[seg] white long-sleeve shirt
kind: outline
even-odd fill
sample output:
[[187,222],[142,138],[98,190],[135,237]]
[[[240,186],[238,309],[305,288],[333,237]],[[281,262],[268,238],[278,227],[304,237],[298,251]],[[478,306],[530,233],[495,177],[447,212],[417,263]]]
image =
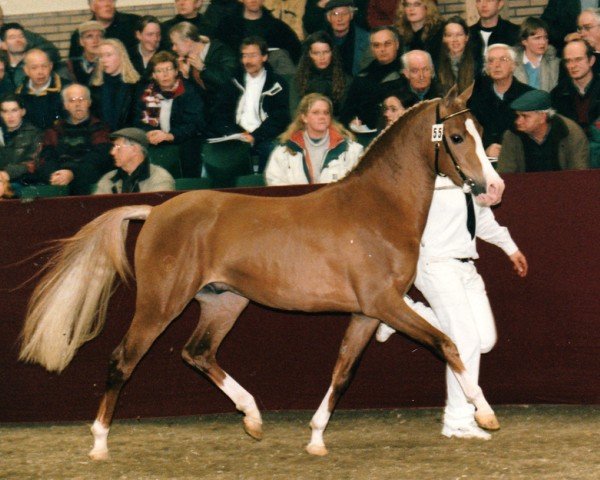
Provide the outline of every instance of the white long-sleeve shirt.
[[437,176],[432,202],[425,228],[421,241],[420,256],[428,259],[437,258],[441,259],[456,258],[478,258],[475,239],[479,238],[499,247],[508,255],[515,253],[518,249],[507,228],[499,225],[496,220],[492,211],[489,207],[483,207],[473,201],[476,221],[476,236],[472,239],[467,227],[467,211],[465,195],[461,188],[456,186],[449,178]]

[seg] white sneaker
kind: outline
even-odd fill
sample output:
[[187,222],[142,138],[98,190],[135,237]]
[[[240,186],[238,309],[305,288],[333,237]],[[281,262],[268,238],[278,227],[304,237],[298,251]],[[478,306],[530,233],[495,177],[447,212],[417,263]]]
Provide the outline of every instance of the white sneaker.
[[390,336],[396,332],[397,331],[390,327],[386,324],[382,322],[381,322],[378,327],[376,334],[376,339],[377,341],[382,343],[387,341],[390,337]]
[[474,423],[459,427],[451,427],[447,425],[444,425],[442,431],[442,435],[448,438],[452,438],[452,437],[464,439],[476,439],[487,440],[491,439],[491,435],[480,428]]

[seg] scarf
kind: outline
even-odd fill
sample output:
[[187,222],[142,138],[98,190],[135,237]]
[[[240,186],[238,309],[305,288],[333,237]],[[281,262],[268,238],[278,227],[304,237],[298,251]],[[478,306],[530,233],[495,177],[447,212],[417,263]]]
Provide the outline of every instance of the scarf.
[[185,90],[183,82],[177,79],[173,91],[162,91],[156,82],[151,82],[144,91],[142,95],[142,101],[145,107],[142,113],[141,121],[149,126],[158,128],[160,124],[160,116],[162,104],[163,101],[173,99],[183,94]]

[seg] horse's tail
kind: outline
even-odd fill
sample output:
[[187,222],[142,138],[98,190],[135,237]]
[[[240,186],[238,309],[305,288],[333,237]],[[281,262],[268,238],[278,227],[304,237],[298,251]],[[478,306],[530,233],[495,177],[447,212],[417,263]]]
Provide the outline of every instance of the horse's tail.
[[125,241],[129,220],[136,219],[145,220],[153,207],[145,205],[117,207],[103,214],[80,229],[72,238],[62,239],[47,265],[47,270],[34,291],[30,300],[21,339],[20,360],[40,364],[50,371],[61,372],[70,362],[80,346],[98,335],[104,326],[108,302],[113,291],[115,274],[125,281],[131,274],[131,268],[126,256]]

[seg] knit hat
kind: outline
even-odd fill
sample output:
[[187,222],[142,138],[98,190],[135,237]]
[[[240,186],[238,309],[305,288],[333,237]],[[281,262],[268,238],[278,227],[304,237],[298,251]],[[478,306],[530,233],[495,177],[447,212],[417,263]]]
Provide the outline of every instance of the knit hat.
[[517,111],[543,111],[551,108],[551,98],[548,92],[540,90],[530,90],[513,101],[510,105],[510,109]]

